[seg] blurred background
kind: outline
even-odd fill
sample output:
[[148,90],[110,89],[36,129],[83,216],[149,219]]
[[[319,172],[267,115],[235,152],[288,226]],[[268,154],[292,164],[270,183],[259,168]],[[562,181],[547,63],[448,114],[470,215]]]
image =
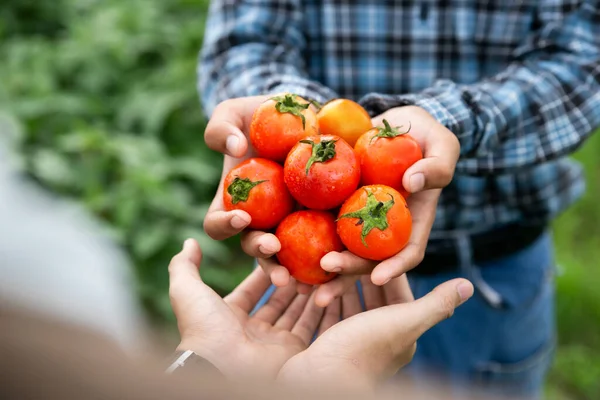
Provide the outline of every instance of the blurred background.
[[[186,237],[194,237],[200,242],[205,254],[203,273],[204,280],[221,293],[227,293],[252,269],[252,261],[240,252],[237,239],[215,243],[202,232],[202,221],[220,176],[221,156],[208,150],[203,142],[204,119],[196,90],[196,63],[203,36],[207,0],[3,0],[0,4],[0,134],[11,141],[17,165],[35,181],[52,192],[80,203],[108,227],[112,236],[126,251],[137,280],[137,291],[150,319],[164,332],[172,332],[175,325],[168,298],[167,264]],[[599,399],[600,393],[600,236],[600,131],[574,156],[586,167],[588,187],[586,196],[556,222],[554,228],[561,274],[558,280],[558,316],[560,345],[548,385],[550,399]]]

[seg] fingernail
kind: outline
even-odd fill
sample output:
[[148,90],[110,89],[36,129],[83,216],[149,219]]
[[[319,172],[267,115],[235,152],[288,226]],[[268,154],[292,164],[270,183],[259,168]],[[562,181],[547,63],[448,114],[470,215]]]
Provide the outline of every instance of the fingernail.
[[473,287],[472,285],[468,283],[463,282],[457,285],[457,291],[460,297],[463,302],[470,298],[473,294]]
[[240,140],[236,135],[232,134],[227,137],[226,142],[226,148],[231,155],[237,154],[237,150],[239,146]]
[[328,298],[331,297],[326,295],[323,295],[319,296],[315,296],[315,300],[314,298],[315,304],[319,307],[324,308],[328,306],[335,298],[335,297],[332,299]]
[[340,268],[337,264],[335,255],[339,253],[331,252],[323,256],[320,261],[321,268],[329,272],[337,272],[333,269]]
[[190,246],[193,240],[194,239],[189,238],[187,239],[183,242],[183,249],[185,249]]
[[342,271],[342,268],[338,265],[330,260],[328,260],[327,256],[324,256],[321,260],[320,264],[322,269],[326,271],[334,273],[338,273]]
[[247,226],[250,222],[243,218],[237,215],[233,216],[230,222],[231,226],[236,229],[241,229]]
[[258,248],[261,253],[266,254],[271,254],[276,253],[276,250],[267,245],[260,244]]
[[420,191],[424,188],[425,184],[425,178],[423,173],[415,173],[410,177],[409,182],[410,186],[410,190],[412,193]]

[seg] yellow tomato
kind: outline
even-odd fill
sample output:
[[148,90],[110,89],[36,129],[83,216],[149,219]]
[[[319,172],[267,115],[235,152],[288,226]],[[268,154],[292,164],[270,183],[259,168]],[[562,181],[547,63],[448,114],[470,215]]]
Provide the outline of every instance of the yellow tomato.
[[336,99],[327,103],[318,111],[317,116],[320,134],[339,136],[353,147],[359,137],[373,127],[370,116],[364,108],[354,101],[347,99]]

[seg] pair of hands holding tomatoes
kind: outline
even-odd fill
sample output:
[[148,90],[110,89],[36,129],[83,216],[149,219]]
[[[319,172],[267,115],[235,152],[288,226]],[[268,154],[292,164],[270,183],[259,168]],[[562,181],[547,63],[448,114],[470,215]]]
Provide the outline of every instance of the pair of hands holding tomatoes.
[[[230,294],[223,299],[201,280],[199,271],[202,254],[197,242],[189,238],[184,244],[182,251],[173,258],[169,266],[170,284],[169,294],[181,337],[180,350],[191,350],[209,361],[230,379],[275,379],[294,384],[306,382],[313,386],[342,385],[360,389],[369,389],[393,374],[412,359],[416,347],[415,342],[422,333],[450,315],[473,294],[473,287],[467,280],[459,279],[443,283],[432,292],[418,300],[414,301],[405,276],[394,279],[383,287],[372,284],[366,275],[361,278],[366,312],[363,312],[356,286],[349,289],[341,299],[336,299],[326,308],[318,307],[313,300],[314,294],[298,294],[294,283],[275,290],[265,305],[251,316],[250,312],[272,283],[262,269],[257,268]],[[318,339],[310,343],[316,333]]]
[[[351,287],[360,275],[369,274],[374,285],[382,285],[412,269],[422,261],[429,236],[435,217],[437,202],[442,188],[451,181],[459,154],[459,144],[456,136],[421,108],[413,106],[393,108],[373,119],[373,126],[381,126],[385,118],[393,126],[411,126],[411,136],[417,141],[423,152],[423,158],[407,169],[402,182],[404,188],[410,195],[407,200],[412,219],[412,230],[407,244],[398,254],[380,262],[363,259],[347,251],[327,253],[321,260],[321,266],[325,271],[339,273],[337,278],[318,287],[314,296],[317,305],[325,307]],[[242,232],[242,248],[248,255],[255,257],[274,285],[280,287],[288,285],[291,279],[288,269],[278,264],[274,256],[282,247],[273,233],[245,230],[251,221],[250,215],[242,210],[224,211],[222,182],[205,218],[204,225],[206,233],[214,239],[222,240]],[[225,154],[222,181],[229,171],[244,160],[256,156],[248,141],[248,134],[254,111],[271,96],[257,96],[224,101],[216,108],[205,130],[205,141],[210,148]],[[304,284],[296,284],[299,293],[308,293],[312,288]],[[344,114],[339,118],[351,118]]]

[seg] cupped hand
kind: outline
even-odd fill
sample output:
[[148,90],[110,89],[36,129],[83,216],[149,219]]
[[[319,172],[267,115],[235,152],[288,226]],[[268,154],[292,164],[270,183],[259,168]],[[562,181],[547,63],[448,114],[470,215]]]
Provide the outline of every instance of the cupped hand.
[[[282,288],[276,289],[266,304],[260,308],[252,315],[250,313],[269,287],[270,280],[261,269],[257,268],[229,295],[223,299],[201,280],[199,270],[202,255],[198,242],[188,239],[184,244],[183,250],[173,258],[169,266],[170,282],[170,299],[181,337],[180,350],[191,350],[214,364],[221,372],[230,377],[259,377],[264,378],[275,377],[282,366],[288,359],[306,349],[315,335],[320,335],[340,320],[341,316],[348,318],[362,311],[356,288],[326,308],[319,307],[310,299],[314,294],[297,294],[294,283]],[[385,305],[376,291],[366,291],[363,295],[369,309]]]
[[[322,268],[331,272],[335,271],[348,276],[360,274],[370,274],[372,282],[378,285],[383,285],[391,279],[399,276],[417,266],[424,258],[425,250],[434,221],[439,197],[442,189],[451,182],[459,156],[460,146],[457,137],[423,109],[415,106],[393,108],[373,119],[373,125],[380,126],[384,118],[393,126],[411,126],[410,134],[417,140],[423,152],[423,158],[411,166],[406,172],[403,178],[403,187],[412,194],[407,199],[412,218],[412,232],[408,243],[397,255],[380,262],[375,262],[358,257],[349,252],[332,252],[323,257],[321,264]],[[346,287],[340,284],[338,288],[324,288],[319,295],[321,305],[326,305]]]
[[[272,257],[280,250],[281,246],[274,234],[265,232],[246,229],[252,219],[247,212],[241,210],[225,211],[223,201],[223,181],[230,170],[246,159],[256,156],[248,140],[249,129],[254,112],[263,102],[277,95],[238,98],[227,100],[219,104],[215,109],[207,125],[204,136],[208,147],[225,155],[224,159],[222,177],[216,194],[209,208],[204,220],[204,230],[212,238],[216,240],[223,240],[241,233],[241,244],[244,252],[254,258],[261,259]],[[294,282],[287,269],[279,265],[271,263],[260,263],[264,270],[275,286],[282,287]],[[309,293],[312,288],[308,285],[297,283],[295,288],[302,293]]]
[[[367,312],[363,312],[357,288],[353,286],[340,298],[336,299],[326,308],[320,308],[309,298],[314,295],[297,294],[293,285],[276,289],[266,304],[251,315],[251,311],[269,287],[269,280],[262,270],[257,268],[229,295],[223,299],[200,279],[201,249],[196,241],[188,239],[182,251],[173,258],[169,266],[171,302],[181,337],[180,350],[191,350],[209,361],[229,378],[272,378],[278,376],[301,381],[305,379],[352,378],[370,385],[392,373],[410,360],[414,351],[414,343],[420,334],[442,319],[451,315],[454,309],[472,295],[473,287],[467,280],[459,279],[445,283],[423,298],[415,301],[405,276],[394,279],[382,287],[374,285],[366,276],[361,279],[364,303]],[[309,346],[315,336],[316,341]]]
[[[339,253],[333,252],[322,258],[321,265],[327,271],[339,270],[340,276],[332,281],[318,287],[315,296],[317,304],[325,307],[354,284],[361,274],[370,274],[373,282],[379,286],[411,269],[421,262],[433,223],[440,192],[452,179],[460,148],[456,136],[439,123],[429,114],[419,107],[407,106],[392,109],[374,119],[373,124],[378,127],[385,118],[394,126],[411,125],[411,134],[420,144],[424,157],[406,171],[403,182],[404,187],[411,193],[408,202],[413,222],[412,234],[406,247],[394,257],[379,263],[362,259],[347,251]],[[222,199],[222,182],[225,175],[241,161],[254,155],[247,138],[253,111],[270,96],[259,96],[228,100],[220,104],[215,110],[205,132],[205,141],[210,148],[225,154],[222,181],[205,219],[204,226],[207,234],[218,241],[242,232],[242,248],[249,255],[256,258],[275,286],[282,287],[294,282],[286,268],[280,265],[274,255],[282,248],[276,237],[271,233],[244,230],[250,222],[250,215],[240,210],[224,211]],[[295,283],[298,293],[308,293],[312,289],[307,284]]]
[[227,376],[234,377],[253,375],[264,377],[273,377],[290,357],[305,349],[319,326],[324,310],[309,301],[309,295],[297,293],[293,284],[276,290],[267,303],[254,315],[249,314],[270,285],[270,280],[261,269],[256,269],[229,295],[223,299],[201,280],[199,272],[201,257],[201,250],[196,241],[188,239],[184,244],[183,250],[173,258],[169,266],[171,304],[176,317],[181,338],[180,350],[192,350],[212,363]]

